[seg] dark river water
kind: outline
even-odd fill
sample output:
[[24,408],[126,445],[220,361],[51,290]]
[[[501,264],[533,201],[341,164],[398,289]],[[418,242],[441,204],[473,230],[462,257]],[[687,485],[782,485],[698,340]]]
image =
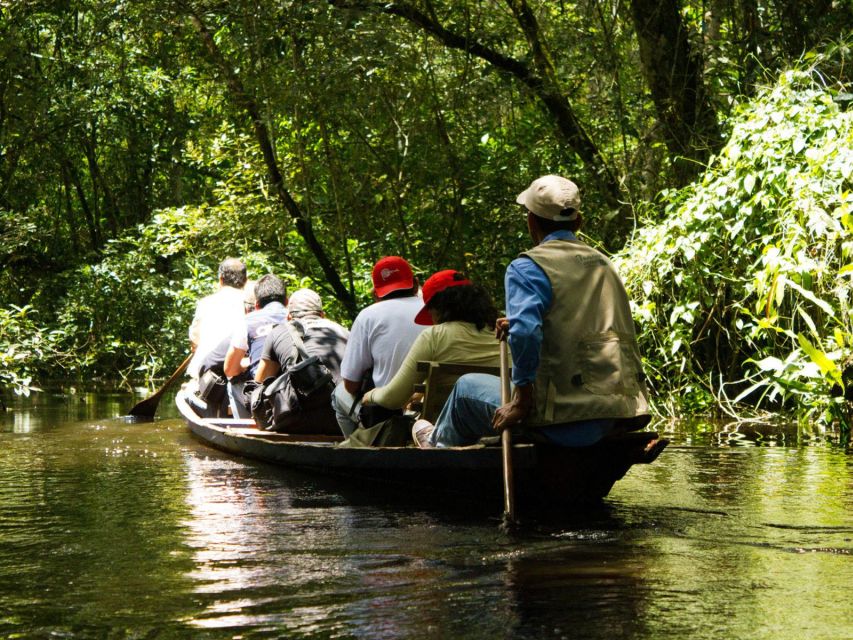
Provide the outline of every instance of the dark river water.
[[422,500],[416,487],[408,494],[387,495],[375,486],[314,477],[228,457],[192,440],[168,398],[161,404],[162,420],[132,425],[116,419],[134,403],[129,393],[72,393],[68,390],[16,400],[0,418],[0,638],[537,638],[853,639],[853,455],[834,443],[836,436],[794,427],[742,427],[700,424],[657,425],[674,440],[654,465],[635,467],[614,489],[601,509],[542,521],[529,520],[511,534],[500,531],[500,514],[484,511],[481,505]]

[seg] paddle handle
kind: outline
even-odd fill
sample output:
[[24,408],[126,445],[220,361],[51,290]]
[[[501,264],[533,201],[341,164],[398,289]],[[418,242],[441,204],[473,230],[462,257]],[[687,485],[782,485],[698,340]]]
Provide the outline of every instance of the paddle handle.
[[162,393],[167,388],[180,376],[181,376],[189,365],[194,355],[194,352],[191,352],[167,380],[162,386],[158,393]]
[[[508,427],[501,432],[503,471],[504,497],[504,514],[506,521],[515,522],[515,503],[513,477],[511,432]],[[502,404],[508,403],[511,397],[509,367],[509,354],[506,340],[500,340],[500,360],[501,398]]]

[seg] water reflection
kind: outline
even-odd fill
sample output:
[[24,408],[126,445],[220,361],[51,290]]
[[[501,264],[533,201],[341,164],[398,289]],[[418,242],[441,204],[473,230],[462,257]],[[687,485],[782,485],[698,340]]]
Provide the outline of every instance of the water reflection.
[[188,482],[187,502],[190,508],[187,543],[194,549],[195,569],[189,574],[197,593],[217,596],[186,623],[202,629],[246,628],[275,629],[295,634],[336,633],[367,637],[401,637],[400,614],[414,585],[441,583],[441,571],[420,553],[412,556],[402,550],[397,534],[407,528],[407,521],[415,523],[408,542],[430,539],[423,534],[431,529],[431,516],[352,506],[342,502],[338,496],[322,493],[322,483],[316,484],[311,478],[285,475],[272,468],[242,464],[214,455],[207,458],[189,454],[185,460]]
[[498,530],[499,515],[485,506],[443,501],[424,504],[415,488],[396,495],[371,485],[290,472],[225,456],[191,439],[179,420],[130,425],[100,416],[79,421],[68,417],[92,411],[123,411],[131,397],[107,397],[55,408],[40,398],[29,409],[28,426],[15,430],[18,410],[6,412],[0,435],[0,637],[231,637],[674,638],[701,640],[724,637],[837,639],[849,635],[850,605],[846,594],[853,579],[853,455],[827,444],[831,434],[805,439],[795,429],[748,431],[716,426],[668,427],[674,443],[653,466],[635,468],[615,488],[602,509],[528,521],[511,536]]
[[642,632],[649,590],[644,578],[650,569],[647,558],[625,553],[619,545],[579,543],[570,547],[563,547],[509,561],[506,568],[506,579],[513,601],[513,625],[515,634],[525,637],[576,637],[576,630],[596,624],[600,638],[636,637]]
[[742,446],[806,446],[836,444],[840,441],[840,434],[837,430],[816,424],[802,423],[712,420],[704,419],[660,420],[652,427],[682,445],[737,447]]
[[[61,385],[47,386],[42,392],[35,392],[28,396],[11,396],[5,400],[7,407],[5,412],[0,409],[0,431],[8,431],[21,434],[31,433],[43,429],[51,429],[68,422],[85,422],[110,420],[125,415],[136,402],[150,395],[150,391],[143,388],[131,389],[90,383],[86,385]],[[173,418],[178,415],[173,401],[176,388],[164,394],[158,408],[158,417],[163,418]]]

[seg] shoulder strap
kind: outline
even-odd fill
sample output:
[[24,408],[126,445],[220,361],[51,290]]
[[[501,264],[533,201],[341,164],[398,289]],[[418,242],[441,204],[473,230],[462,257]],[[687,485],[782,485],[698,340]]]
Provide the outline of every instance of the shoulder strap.
[[285,323],[291,336],[294,350],[293,352],[294,362],[298,362],[300,357],[304,360],[308,359],[310,357],[305,350],[303,341],[301,335],[304,331],[301,324],[296,321],[286,321]]

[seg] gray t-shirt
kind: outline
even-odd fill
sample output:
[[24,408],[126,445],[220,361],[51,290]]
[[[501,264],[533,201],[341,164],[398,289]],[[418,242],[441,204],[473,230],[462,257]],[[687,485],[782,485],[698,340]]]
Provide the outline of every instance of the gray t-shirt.
[[427,326],[415,324],[414,319],[423,306],[423,301],[418,295],[409,297],[381,300],[369,306],[360,312],[353,323],[351,336],[342,366],[341,376],[345,379],[360,383],[368,369],[372,369],[373,384],[378,387],[387,385],[397,372],[415,340]]
[[[348,330],[339,324],[324,318],[303,318],[292,321],[298,333],[300,324],[304,331],[302,339],[305,351],[310,356],[317,356],[329,369],[333,376],[336,385],[340,380],[340,368],[349,335]],[[293,363],[295,352],[291,335],[286,323],[281,323],[273,329],[266,339],[261,359],[278,362],[283,372]]]

